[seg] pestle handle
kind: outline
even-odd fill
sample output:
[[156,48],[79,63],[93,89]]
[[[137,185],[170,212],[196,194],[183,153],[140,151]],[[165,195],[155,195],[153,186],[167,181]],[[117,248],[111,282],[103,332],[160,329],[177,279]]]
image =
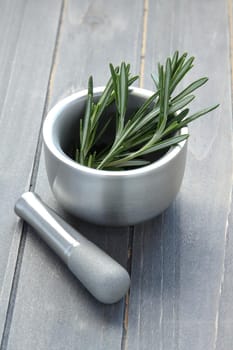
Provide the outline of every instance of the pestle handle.
[[50,208],[42,202],[38,195],[31,192],[26,192],[18,199],[15,205],[15,213],[30,224],[38,233],[38,234],[59,256],[73,273],[88,290],[94,296],[101,302],[110,304],[119,301],[126,293],[129,287],[130,279],[127,271],[118,263],[98,247],[79,233]]

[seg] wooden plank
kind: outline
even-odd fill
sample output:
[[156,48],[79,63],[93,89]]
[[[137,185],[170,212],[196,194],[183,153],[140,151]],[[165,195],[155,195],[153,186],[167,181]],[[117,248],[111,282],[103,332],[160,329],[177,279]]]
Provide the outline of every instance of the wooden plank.
[[[0,35],[1,35],[0,39],[2,44],[0,47],[0,63],[2,68],[0,74],[0,76],[2,83],[0,87],[0,95],[1,101],[0,105],[1,113],[1,119],[5,118],[5,121],[1,122],[1,134],[6,134],[7,120],[10,126],[10,118],[7,114],[3,115],[4,109],[3,100],[8,97],[6,93],[10,84],[10,75],[14,59],[18,37],[18,34],[20,30],[21,20],[24,10],[25,5],[23,1],[15,3],[13,1],[9,7],[10,3],[6,1],[1,3],[1,10]],[[1,156],[1,180],[0,184],[1,188],[1,195],[4,182],[4,178],[2,174],[6,168],[8,164],[7,159],[8,153],[6,148],[6,155]],[[0,254],[0,281],[3,281],[3,277],[5,272],[6,257],[2,254]],[[3,223],[2,220],[9,221],[9,215],[7,218],[4,214],[1,220],[1,224]],[[11,24],[14,20],[15,26],[7,25],[7,20]],[[15,16],[14,8],[16,7],[19,16]],[[6,145],[8,143],[1,143],[1,150]],[[7,202],[4,206],[7,205],[8,201]],[[4,251],[6,247],[4,246]],[[4,164],[4,160],[5,162],[5,167]],[[4,141],[6,142],[6,138]],[[6,195],[8,191],[6,191]]]
[[232,265],[233,257],[233,244],[232,240],[233,236],[233,215],[232,192],[231,197],[231,204],[226,227],[226,237],[225,258],[223,268],[223,272],[220,290],[219,307],[217,321],[217,329],[215,342],[216,346],[216,350],[231,349],[233,342],[233,331],[232,333],[233,325],[233,305],[232,301],[233,279],[233,263]]
[[[9,336],[7,349],[66,349],[119,349],[121,346],[124,311],[124,300],[112,306],[105,306],[99,303],[90,296],[59,260],[45,245],[34,236],[33,230],[29,230],[24,250],[13,316]],[[104,84],[107,78],[108,62],[119,63],[123,59],[131,62],[134,70],[139,70],[140,32],[140,27],[143,10],[142,1],[138,0],[134,2],[122,0],[115,2],[97,1],[99,2],[73,0],[66,3],[62,20],[61,34],[59,38],[57,53],[50,86],[50,107],[63,96],[68,94],[74,90],[86,87],[87,78],[89,74],[93,74],[96,85]],[[127,264],[129,228],[107,228],[99,227],[82,222],[65,214],[55,202],[49,189],[44,167],[44,156],[41,157],[35,189],[48,204],[62,214],[65,218],[82,232],[105,250],[124,266]]]
[[[233,279],[233,267],[232,263],[233,259],[233,243],[232,239],[233,235],[233,191],[230,198],[229,211],[227,220],[226,225],[226,235],[225,258],[223,268],[223,272],[220,290],[219,306],[219,310],[217,320],[216,345],[216,350],[229,349],[232,347],[233,339],[233,331],[232,333],[233,325],[233,305],[232,301]],[[229,25],[230,39],[230,53],[231,63],[231,90],[233,95],[233,27],[233,1],[229,0],[228,3]]]
[[54,74],[53,79],[52,86],[56,87],[56,93],[51,94],[50,102],[50,106],[54,105],[58,100],[76,91],[87,88],[87,81],[89,76],[93,74],[94,82],[94,86],[99,86],[105,84],[106,80],[109,76],[109,63],[118,64],[123,60],[131,63],[132,72],[138,73],[140,68],[140,58],[141,36],[143,9],[142,1],[138,0],[133,4],[128,0],[124,2],[123,0],[112,3],[101,0],[97,2],[93,2],[89,0],[84,2],[78,1],[77,4],[73,4],[74,1],[68,1],[66,8],[66,20],[70,24],[63,27],[62,34],[62,49],[66,59],[62,56],[58,54],[55,67],[56,74]]
[[[1,213],[0,228],[0,340],[2,336],[15,267],[20,239],[21,225],[16,224],[16,218],[13,213],[14,202],[23,191],[29,188],[31,171],[34,158],[44,105],[57,30],[60,7],[60,1],[52,1],[47,4],[46,0],[38,3],[12,0],[14,1],[1,1],[0,42],[1,83],[0,92],[0,188],[1,197],[0,208]],[[43,23],[49,11],[54,15],[50,20]]]
[[21,26],[23,22],[22,19],[25,10],[26,4],[25,0],[18,1],[14,0],[10,1],[4,0],[6,1],[1,1],[0,6],[1,21],[0,22],[0,40],[1,44],[0,49],[0,64],[1,68],[0,75],[0,79],[2,83],[0,86],[0,104],[1,109],[6,95],[7,87],[9,83],[11,71],[13,67],[15,54],[19,37]]
[[232,349],[232,327],[233,323],[232,300],[232,240],[230,236],[232,222],[228,222],[232,181],[232,124],[230,80],[228,19],[226,2],[218,0],[210,1],[181,1],[149,2],[147,46],[145,61],[145,87],[152,87],[149,76],[156,68],[155,62],[166,57],[176,49],[187,51],[197,57],[196,67],[189,79],[204,75],[210,76],[210,84],[200,92],[194,110],[220,101],[221,107],[213,113],[194,123],[190,128],[191,135],[185,177],[180,193],[173,205],[161,216],[147,223],[137,226],[134,241],[132,265],[132,279],[129,308],[128,335],[126,339],[127,349],[191,349]]

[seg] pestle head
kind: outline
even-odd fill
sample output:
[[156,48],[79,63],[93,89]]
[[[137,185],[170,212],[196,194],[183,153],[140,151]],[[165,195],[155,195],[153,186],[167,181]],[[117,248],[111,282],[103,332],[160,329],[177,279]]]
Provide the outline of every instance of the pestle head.
[[119,264],[108,255],[93,244],[92,242],[88,241],[88,244],[82,247],[80,246],[73,248],[69,257],[68,262],[69,269],[73,272],[93,295],[101,302],[108,304],[118,302],[127,292],[130,285],[130,278],[128,272]]

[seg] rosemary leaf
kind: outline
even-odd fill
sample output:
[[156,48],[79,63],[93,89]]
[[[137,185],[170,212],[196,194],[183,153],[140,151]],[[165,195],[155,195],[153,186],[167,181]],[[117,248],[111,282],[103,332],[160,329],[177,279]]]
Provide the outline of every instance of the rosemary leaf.
[[121,65],[120,71],[119,84],[119,104],[120,124],[120,131],[119,129],[120,135],[124,127],[125,116],[126,112],[128,97],[128,78],[127,69],[125,64],[124,61]]
[[198,112],[197,112],[189,117],[185,119],[184,120],[181,124],[181,127],[185,126],[191,122],[204,115],[210,112],[211,111],[212,111],[218,107],[219,107],[219,104],[217,104],[213,106],[202,110]]
[[90,77],[88,83],[88,93],[86,109],[84,119],[83,128],[82,141],[80,149],[80,158],[81,164],[84,164],[84,162],[86,154],[85,146],[86,146],[88,135],[88,133],[90,129],[90,121],[92,108],[93,98],[93,81],[92,77]]
[[122,161],[120,165],[116,165],[114,166],[118,168],[120,166],[121,168],[130,167],[139,167],[147,165],[150,163],[149,161],[141,159],[137,159],[135,160],[131,160],[123,162]]
[[169,114],[172,114],[181,109],[191,102],[195,97],[194,95],[190,95],[183,98],[183,99],[178,101],[178,102],[171,104],[170,108],[169,109]]
[[192,64],[194,60],[194,57],[192,57],[188,59],[186,63],[179,68],[181,69],[177,69],[173,77],[172,76],[172,80],[170,88],[170,93],[172,93],[175,89],[178,84],[187,73],[193,66]]
[[177,51],[175,51],[172,58],[171,63],[172,71],[174,71],[177,64],[177,63],[179,56],[179,52]]
[[208,78],[201,78],[192,83],[186,88],[182,91],[174,98],[172,99],[172,103],[178,102],[180,100],[194,91],[198,88],[205,84],[208,80]]
[[142,152],[141,155],[143,155],[147,154],[152,153],[159,150],[170,147],[179,143],[183,141],[189,137],[189,135],[187,134],[183,135],[182,135],[169,138],[163,141],[157,143],[156,145],[149,148]]

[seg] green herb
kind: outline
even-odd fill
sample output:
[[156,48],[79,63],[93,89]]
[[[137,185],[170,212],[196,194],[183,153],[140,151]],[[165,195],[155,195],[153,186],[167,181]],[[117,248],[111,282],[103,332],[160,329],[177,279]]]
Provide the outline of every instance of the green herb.
[[[194,120],[206,114],[219,106],[217,105],[207,108],[190,115],[187,106],[195,97],[192,93],[207,82],[209,78],[201,78],[193,82],[177,94],[173,94],[181,81],[193,66],[194,57],[187,58],[187,52],[180,56],[177,50],[172,57],[168,57],[164,65],[158,64],[158,70],[157,79],[152,76],[155,86],[155,91],[133,115],[129,116],[127,112],[129,89],[132,84],[138,79],[138,76],[131,76],[129,64],[121,63],[120,67],[114,67],[110,63],[110,70],[111,76],[102,94],[97,102],[94,101],[93,92],[93,80],[90,76],[88,83],[88,90],[86,106],[84,117],[80,119],[79,132],[79,144],[76,150],[75,156],[75,160],[81,164],[92,168],[110,170],[119,170],[144,166],[151,162],[144,157],[152,152],[156,156],[162,150],[166,150],[171,147],[188,138],[188,134],[180,135],[179,130]],[[115,133],[108,145],[98,151],[98,144],[104,136],[109,133],[109,128],[114,118],[115,122]],[[115,115],[109,115],[103,127],[103,118],[108,106],[115,104]]]

